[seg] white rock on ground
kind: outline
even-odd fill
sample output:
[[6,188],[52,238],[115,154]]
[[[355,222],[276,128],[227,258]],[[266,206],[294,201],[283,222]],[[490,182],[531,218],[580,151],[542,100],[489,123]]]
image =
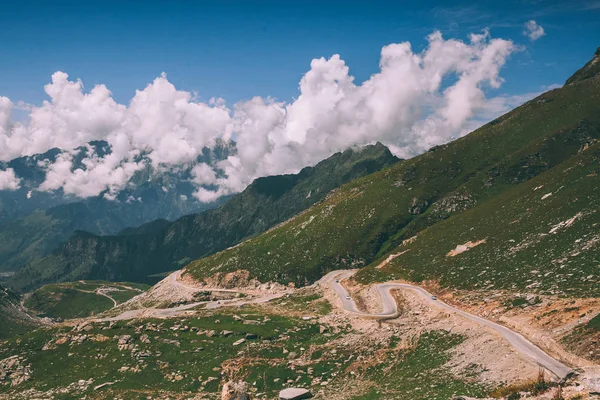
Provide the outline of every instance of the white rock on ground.
[[279,400],[294,400],[307,399],[313,397],[309,390],[301,388],[289,388],[282,390],[279,394]]

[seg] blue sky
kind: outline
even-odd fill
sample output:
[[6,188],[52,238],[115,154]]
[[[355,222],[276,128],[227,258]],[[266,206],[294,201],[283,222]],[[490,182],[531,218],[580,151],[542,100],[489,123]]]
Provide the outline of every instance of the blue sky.
[[[0,65],[0,95],[38,105],[46,96],[42,89],[54,71],[60,70],[83,80],[86,90],[99,83],[106,84],[118,102],[125,103],[163,71],[177,88],[198,92],[200,98],[223,97],[230,104],[256,95],[269,96],[288,101],[298,94],[298,83],[313,58],[340,54],[350,67],[350,73],[361,82],[377,71],[381,46],[391,43],[410,41],[416,51],[426,46],[425,36],[437,29],[446,37],[465,39],[468,34],[489,27],[492,36],[511,40],[525,46],[524,50],[512,55],[500,74],[506,80],[498,92],[514,94],[538,91],[542,86],[562,82],[576,69],[588,60],[600,43],[600,1],[546,1],[542,0],[477,2],[415,1],[366,2],[340,1],[222,1],[101,1],[5,2],[0,13],[0,53],[3,61]],[[532,18],[545,28],[545,36],[534,42],[522,35],[523,24]]]
[[[43,152],[55,147],[68,151],[47,168],[48,177],[38,190],[61,190],[84,198],[107,191],[114,197],[136,172],[149,164],[175,169],[194,161],[204,148],[214,146],[221,140],[235,139],[237,153],[213,166],[199,165],[192,172],[198,201],[211,201],[222,195],[238,192],[259,176],[298,172],[304,166],[313,165],[337,151],[380,141],[399,157],[409,158],[466,134],[556,84],[560,84],[592,57],[600,42],[600,0],[514,0],[464,3],[437,1],[248,1],[59,1],[6,1],[0,12],[0,161]],[[94,140],[106,140],[114,151],[107,157],[88,156],[85,169],[75,169],[70,150]],[[17,188],[20,182],[12,170],[0,171],[0,190]],[[52,81],[47,90],[53,100],[47,103],[43,86]],[[522,34],[528,22],[535,37]],[[211,185],[217,191],[206,191],[202,185]],[[215,96],[227,103],[207,101]],[[139,152],[148,155],[140,161]]]

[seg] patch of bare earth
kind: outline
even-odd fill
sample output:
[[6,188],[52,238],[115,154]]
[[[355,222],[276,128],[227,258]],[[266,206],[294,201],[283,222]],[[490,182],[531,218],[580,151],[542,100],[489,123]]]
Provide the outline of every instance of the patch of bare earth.
[[450,251],[446,256],[451,257],[453,257],[460,254],[465,252],[477,246],[486,242],[486,239],[482,239],[474,242],[473,241],[469,241],[463,244],[461,244],[457,245],[455,249]]

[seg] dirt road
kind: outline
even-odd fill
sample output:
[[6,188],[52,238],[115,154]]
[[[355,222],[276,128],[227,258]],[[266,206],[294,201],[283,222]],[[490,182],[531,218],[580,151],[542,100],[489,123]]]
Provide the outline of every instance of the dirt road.
[[[221,307],[234,306],[241,306],[247,304],[258,304],[267,302],[285,296],[285,292],[270,293],[251,298],[211,301],[205,301],[195,302],[171,308],[144,308],[126,311],[114,317],[103,318],[102,321],[112,321],[125,320],[137,318],[162,318],[179,316],[198,306],[204,305],[206,309],[216,309]],[[172,288],[172,290],[187,291],[194,293],[202,291],[219,292],[240,293],[249,294],[242,290],[211,288],[200,288],[189,285],[179,280],[182,270],[173,272],[167,279]]]

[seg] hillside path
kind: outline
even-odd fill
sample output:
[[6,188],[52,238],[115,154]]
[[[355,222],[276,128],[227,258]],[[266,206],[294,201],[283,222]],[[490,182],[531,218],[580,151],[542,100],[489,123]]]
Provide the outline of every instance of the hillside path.
[[434,298],[432,294],[421,287],[409,284],[391,282],[379,284],[375,287],[382,300],[382,313],[372,314],[359,311],[354,301],[350,296],[345,287],[341,284],[343,280],[352,276],[357,270],[342,270],[329,273],[321,280],[320,284],[329,284],[341,300],[344,310],[357,316],[371,318],[393,318],[398,316],[397,305],[391,293],[393,289],[412,290],[421,296],[428,304],[441,309],[447,312],[456,314],[467,319],[494,330],[510,343],[515,350],[531,359],[561,379],[568,375],[572,369],[550,356],[519,333],[513,331],[504,326],[461,310]]
[[[113,302],[113,307],[117,307],[118,303],[115,299],[106,293],[100,288],[93,290],[86,290],[77,288],[73,288],[73,290],[74,290],[85,293],[92,294],[100,295],[109,299]],[[78,281],[84,283],[86,283],[83,281]]]
[[[125,311],[114,317],[109,317],[101,319],[101,321],[112,321],[125,320],[139,318],[146,318],[157,317],[161,318],[174,317],[184,315],[190,310],[199,306],[204,305],[206,309],[215,309],[230,306],[241,306],[245,304],[256,304],[265,303],[284,296],[287,292],[281,292],[277,293],[266,293],[251,299],[236,299],[212,301],[204,301],[194,302],[170,308],[144,308]],[[183,270],[178,270],[169,275],[168,281],[173,290],[182,290],[196,293],[200,291],[240,293],[249,294],[242,290],[214,288],[205,287],[201,288],[187,284],[179,279]]]

